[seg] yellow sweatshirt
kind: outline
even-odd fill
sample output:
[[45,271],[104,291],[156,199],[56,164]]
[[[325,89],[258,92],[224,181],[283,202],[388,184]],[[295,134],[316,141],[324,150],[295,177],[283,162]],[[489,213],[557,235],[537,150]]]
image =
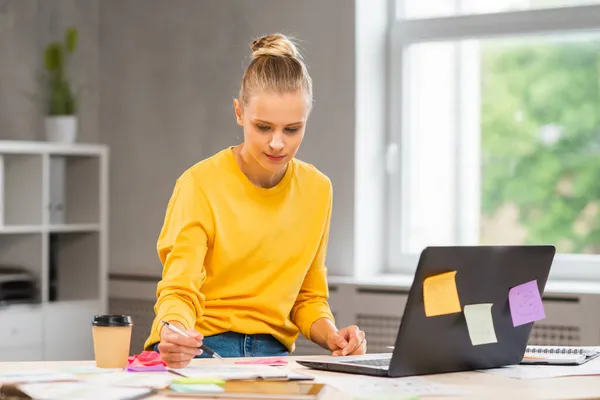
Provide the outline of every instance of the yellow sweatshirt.
[[230,147],[191,167],[178,179],[167,207],[164,223],[157,242],[158,255],[163,265],[162,279],[157,285],[157,300],[154,309],[156,315],[150,335],[145,344],[147,350],[160,340],[160,320],[175,320],[208,336],[228,331],[246,334],[271,334],[292,352],[299,332],[309,339],[312,322],[324,317],[334,320],[328,304],[325,258],[328,241],[332,201],[331,181],[311,165],[295,159],[290,163],[282,180],[273,188],[261,188],[251,183],[238,166]]

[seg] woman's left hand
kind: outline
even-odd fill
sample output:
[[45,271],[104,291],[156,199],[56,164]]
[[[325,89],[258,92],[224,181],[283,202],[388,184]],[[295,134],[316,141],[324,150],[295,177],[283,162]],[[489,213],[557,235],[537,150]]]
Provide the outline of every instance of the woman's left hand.
[[327,346],[332,352],[332,356],[359,355],[365,354],[367,350],[367,343],[364,332],[359,329],[355,324],[341,329],[336,332],[331,332],[327,337]]

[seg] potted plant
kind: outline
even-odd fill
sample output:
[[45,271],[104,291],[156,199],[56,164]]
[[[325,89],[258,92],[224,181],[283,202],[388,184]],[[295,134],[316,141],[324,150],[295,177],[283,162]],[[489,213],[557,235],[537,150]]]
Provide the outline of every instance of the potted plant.
[[78,106],[76,97],[67,75],[67,66],[69,57],[77,50],[78,32],[75,28],[68,28],[65,33],[64,42],[52,42],[47,45],[44,54],[44,62],[46,73],[45,83],[47,91],[45,101],[45,132],[47,141],[73,143],[77,138],[77,116]]

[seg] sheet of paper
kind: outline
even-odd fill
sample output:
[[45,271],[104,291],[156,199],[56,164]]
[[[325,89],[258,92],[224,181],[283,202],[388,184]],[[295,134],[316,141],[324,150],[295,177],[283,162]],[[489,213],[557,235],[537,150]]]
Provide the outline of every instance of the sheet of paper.
[[52,383],[30,383],[19,385],[19,389],[30,397],[41,400],[96,400],[100,399],[105,400],[115,400],[135,398],[150,394],[152,390],[145,388],[112,387],[110,386],[96,385],[80,382],[56,382]]
[[519,379],[537,379],[561,377],[569,376],[600,375],[600,359],[595,359],[584,364],[576,366],[562,366],[540,365],[517,365],[491,369],[481,370],[480,372],[496,374]]
[[270,365],[285,365],[289,364],[285,357],[263,357],[255,359],[240,361],[235,362],[235,364],[245,364]]
[[514,287],[509,290],[509,303],[513,324],[515,327],[540,320],[545,318],[545,313],[540,293],[538,287],[537,280],[533,280]]
[[118,372],[123,370],[120,368],[99,368],[94,365],[69,365],[61,368],[61,370],[68,373],[77,374],[100,374]]
[[364,376],[362,375],[327,373],[321,371],[314,382],[321,383],[326,383],[345,393],[353,396],[353,399],[383,399],[387,398],[400,399],[408,398],[411,396],[422,396],[427,395],[438,396],[465,395],[469,393],[460,387],[436,383],[422,377],[392,378],[384,378]]
[[0,372],[0,384],[5,383],[30,382],[45,382],[68,381],[74,381],[79,380],[79,377],[73,374],[63,372],[39,370],[18,370],[14,371],[6,371]]
[[522,363],[532,363],[543,362],[555,364],[559,364],[580,363],[586,361],[586,356],[582,354],[542,354],[536,355],[530,354],[525,354]]
[[494,327],[493,318],[491,313],[492,303],[483,303],[479,304],[464,305],[464,313],[470,338],[473,346],[492,343],[497,343],[497,339]]
[[214,384],[172,384],[168,387],[173,391],[183,393],[215,393],[224,392],[225,390],[224,388],[218,385]]
[[166,388],[175,376],[169,372],[157,373],[140,373],[117,372],[109,374],[100,374],[85,376],[81,376],[81,380],[91,384],[127,387],[146,387],[160,389]]
[[[315,380],[314,376],[306,374],[306,373],[301,373],[296,370],[287,369],[286,371],[287,377],[288,380],[293,381],[298,381]],[[306,371],[302,370],[302,372]]]
[[207,365],[205,366],[190,366],[180,369],[172,369],[175,373],[192,378],[202,378],[206,377],[217,378],[225,380],[244,379],[286,379],[288,375],[285,369],[266,365]]
[[456,271],[452,271],[429,277],[425,279],[423,285],[424,304],[426,317],[429,317],[462,312],[456,285]]

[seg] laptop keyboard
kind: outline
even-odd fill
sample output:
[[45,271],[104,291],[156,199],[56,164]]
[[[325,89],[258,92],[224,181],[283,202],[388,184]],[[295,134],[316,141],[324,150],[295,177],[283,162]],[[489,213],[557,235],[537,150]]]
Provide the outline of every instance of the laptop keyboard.
[[360,360],[350,361],[347,363],[352,364],[363,365],[380,367],[384,366],[385,367],[389,367],[389,366],[391,359],[387,358],[383,359],[372,359]]

